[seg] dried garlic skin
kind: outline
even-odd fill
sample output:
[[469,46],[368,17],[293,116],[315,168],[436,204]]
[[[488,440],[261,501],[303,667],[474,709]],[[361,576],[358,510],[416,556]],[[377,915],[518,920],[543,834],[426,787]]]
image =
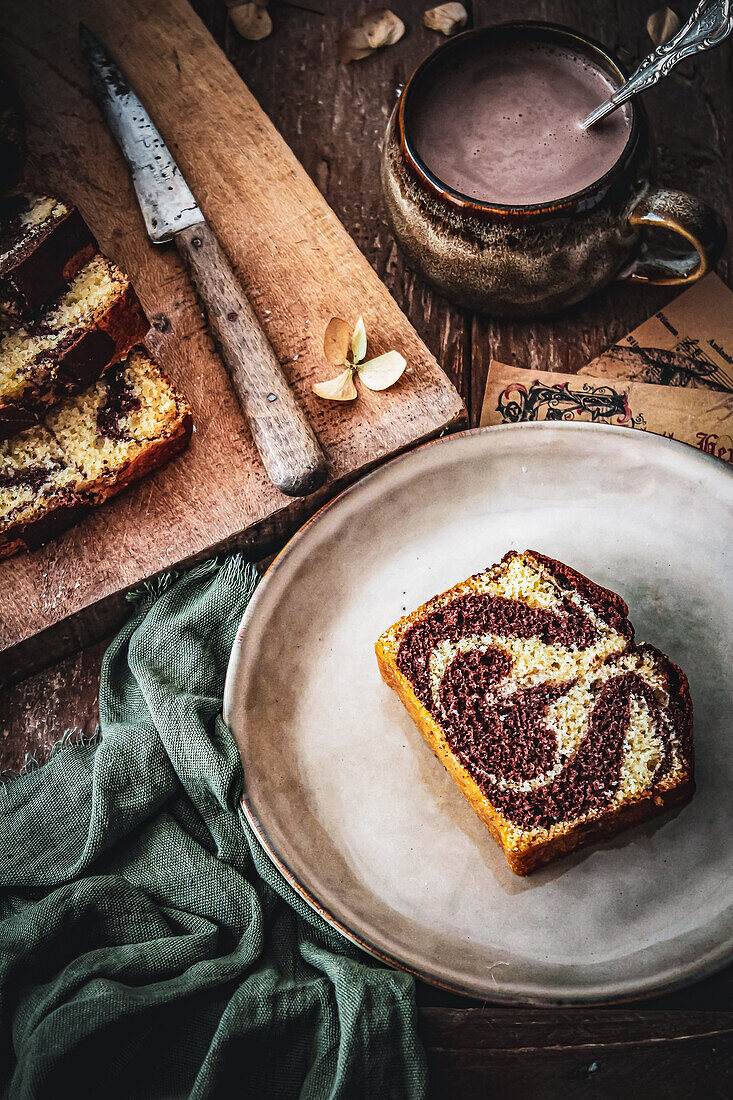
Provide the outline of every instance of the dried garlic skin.
[[[393,350],[362,363],[367,350],[367,336],[363,317],[359,316],[350,339],[349,325],[341,318],[335,317],[330,320],[324,336],[324,355],[333,365],[345,365],[345,370],[335,378],[316,383],[312,387],[313,392],[323,399],[340,402],[352,401],[358,397],[358,391],[354,383],[354,374],[358,374],[359,378],[367,388],[375,391],[386,390],[400,378],[406,367],[406,359],[398,352]],[[347,358],[351,350],[352,363]]]
[[353,379],[353,368],[349,366],[337,378],[313,384],[312,390],[316,395],[327,400],[343,402],[354,400],[358,395]]
[[230,8],[230,16],[232,24],[239,35],[249,41],[260,41],[271,34],[273,27],[272,21],[266,7],[259,3],[249,2]]
[[451,36],[466,26],[468,19],[468,12],[462,3],[453,2],[440,5],[425,12],[423,20],[425,26],[429,29],[437,31],[447,36]]
[[361,365],[358,369],[359,380],[371,390],[380,391],[388,388],[398,381],[406,367],[406,359],[398,352],[393,350],[383,354]]
[[646,28],[653,45],[657,47],[666,42],[678,32],[681,26],[680,19],[673,10],[666,6],[652,13],[647,19]]
[[376,49],[394,44],[401,39],[405,32],[405,26],[402,20],[389,9],[381,8],[366,14],[362,19],[360,24],[366,33],[369,44],[372,49]]
[[360,60],[370,55],[373,51],[368,41],[366,33],[362,27],[353,27],[342,32],[339,36],[337,44],[338,55],[341,63],[346,64],[352,61]]
[[352,358],[354,364],[359,364],[364,358],[367,348],[367,339],[363,317],[360,316],[355,327],[351,342]]
[[343,63],[363,59],[379,48],[392,45],[401,39],[405,31],[405,26],[401,19],[388,9],[382,8],[370,12],[363,16],[359,24],[344,31],[339,35],[337,46],[339,60]]
[[348,355],[350,330],[348,323],[340,317],[334,317],[329,322],[324,337],[324,354],[329,363],[340,366],[344,364]]

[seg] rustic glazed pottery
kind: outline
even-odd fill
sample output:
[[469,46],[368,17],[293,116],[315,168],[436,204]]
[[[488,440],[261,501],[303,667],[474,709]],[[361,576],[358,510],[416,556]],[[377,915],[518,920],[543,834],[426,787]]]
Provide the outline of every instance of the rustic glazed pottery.
[[594,183],[578,193],[539,205],[510,207],[470,198],[450,189],[422,162],[411,144],[410,121],[427,81],[433,82],[444,64],[454,64],[500,38],[508,51],[518,39],[558,44],[575,50],[618,84],[627,76],[619,64],[598,44],[566,28],[544,23],[513,23],[467,32],[448,41],[423,62],[408,81],[388,123],[382,162],[382,181],[388,215],[396,238],[412,266],[458,304],[500,315],[530,315],[558,310],[573,304],[617,278],[660,284],[689,284],[702,276],[717,257],[725,241],[725,228],[715,212],[687,193],[653,186],[651,146],[646,121],[638,102],[631,105],[631,124],[627,144],[615,165]]
[[[659,991],[710,973],[733,958],[733,846],[724,840],[731,832],[733,587],[730,583],[730,548],[733,535],[733,471],[726,464],[687,445],[639,430],[586,423],[550,422],[502,425],[440,439],[385,464],[342,494],[295,536],[269,570],[248,607],[233,648],[225,689],[224,716],[237,741],[244,765],[244,810],[269,854],[303,898],[352,939],[373,953],[439,984],[482,998],[554,1002],[616,999]],[[695,707],[696,793],[690,805],[519,880],[509,869],[503,854],[429,748],[398,698],[381,680],[373,644],[382,631],[407,611],[513,549],[531,547],[569,563],[627,599],[639,639],[651,639],[686,670]]]

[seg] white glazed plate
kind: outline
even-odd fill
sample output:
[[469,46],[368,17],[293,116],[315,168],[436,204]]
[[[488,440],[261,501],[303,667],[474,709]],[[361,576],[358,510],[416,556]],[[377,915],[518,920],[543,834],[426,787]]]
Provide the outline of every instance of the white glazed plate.
[[[730,548],[733,543],[733,472],[720,461],[675,442],[639,431],[572,422],[493,427],[446,438],[390,462],[339,496],[296,535],[270,569],[247,610],[232,651],[223,711],[240,747],[245,776],[244,809],[268,853],[303,897],[346,935],[381,958],[447,988],[491,999],[536,1002],[595,1002],[650,994],[708,974],[733,958],[733,751],[733,592]],[[380,680],[373,643],[402,614],[502,557],[510,549],[532,548],[562,560],[625,597],[638,640],[650,640],[688,673],[694,705],[697,793],[689,806],[522,879],[512,875],[496,845],[425,743],[397,698]]]

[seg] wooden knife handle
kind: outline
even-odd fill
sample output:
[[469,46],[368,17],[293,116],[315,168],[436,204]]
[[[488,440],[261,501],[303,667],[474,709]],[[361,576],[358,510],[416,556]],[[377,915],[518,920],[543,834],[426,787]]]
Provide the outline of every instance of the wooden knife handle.
[[325,479],[327,471],[326,459],[305,415],[289,387],[275,353],[213,232],[204,222],[176,233],[175,241],[208,318],[213,335],[233,384],[267,474],[275,485],[284,493],[291,496],[305,496],[317,489]]

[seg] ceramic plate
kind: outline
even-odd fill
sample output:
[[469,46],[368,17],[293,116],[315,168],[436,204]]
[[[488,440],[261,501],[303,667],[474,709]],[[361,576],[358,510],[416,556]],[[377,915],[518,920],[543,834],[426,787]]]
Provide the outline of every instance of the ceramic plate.
[[[225,716],[238,741],[245,769],[245,811],[271,857],[302,896],[345,934],[381,958],[450,989],[492,999],[534,1002],[602,1001],[644,995],[700,977],[733,958],[733,786],[731,654],[733,650],[733,473],[722,462],[678,443],[636,430],[571,423],[499,426],[453,436],[394,460],[346,491],[298,533],[267,573],[244,617],[232,655],[226,685]],[[564,561],[625,597],[638,639],[653,642],[688,672],[694,704],[698,791],[690,806],[522,879],[509,872],[504,857],[422,739],[397,698],[380,680],[373,648],[378,635],[406,611],[500,558],[509,549],[533,548]]]

